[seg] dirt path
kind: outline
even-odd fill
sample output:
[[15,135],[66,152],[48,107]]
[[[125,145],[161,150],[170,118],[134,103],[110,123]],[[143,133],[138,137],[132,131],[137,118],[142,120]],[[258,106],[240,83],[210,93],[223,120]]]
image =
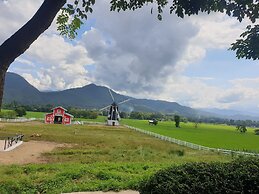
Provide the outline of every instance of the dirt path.
[[24,142],[19,146],[13,150],[11,151],[6,152],[0,151],[0,164],[19,164],[38,163],[43,163],[48,162],[40,155],[45,152],[49,152],[58,147],[64,147],[62,146],[64,145],[51,142],[37,141],[31,141],[29,142]]
[[4,145],[5,141],[4,140],[0,140],[0,151],[3,151],[4,149]]
[[71,194],[138,194],[140,193],[136,191],[126,190],[128,191],[113,192],[98,192],[100,191],[96,192],[80,192],[68,193]]

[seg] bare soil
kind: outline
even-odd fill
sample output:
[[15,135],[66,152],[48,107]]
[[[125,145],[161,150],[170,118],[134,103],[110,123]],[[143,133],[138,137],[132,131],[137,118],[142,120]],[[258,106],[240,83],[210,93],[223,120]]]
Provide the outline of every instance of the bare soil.
[[[45,152],[49,152],[58,147],[64,147],[64,145],[51,142],[39,141],[32,141],[28,142],[23,142],[21,145],[14,149],[10,151],[4,152],[5,151],[0,151],[0,164],[6,164],[4,165],[15,164],[19,164],[38,163],[46,163],[48,162],[41,154]],[[2,141],[1,146],[3,143]]]

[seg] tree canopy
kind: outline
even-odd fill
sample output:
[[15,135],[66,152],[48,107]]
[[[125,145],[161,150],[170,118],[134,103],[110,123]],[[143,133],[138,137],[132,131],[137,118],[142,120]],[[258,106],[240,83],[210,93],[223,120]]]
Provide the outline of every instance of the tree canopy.
[[[236,18],[241,22],[246,18],[252,23],[255,23],[259,16],[259,0],[170,0],[120,0],[110,0],[110,11],[118,11],[135,10],[151,4],[151,13],[156,12],[158,20],[162,20],[165,7],[169,5],[169,10],[170,14],[174,14],[182,18],[186,16],[197,15],[203,12],[209,14],[212,12],[220,12]],[[66,5],[57,19],[58,29],[62,35],[72,39],[76,37],[77,33],[76,31],[80,28],[83,23],[83,21],[87,19],[88,14],[93,12],[93,5],[97,2],[94,0],[74,0],[72,4],[68,3]],[[243,58],[257,60],[259,59],[259,25],[249,25],[244,33],[241,34],[239,39],[236,42],[231,44],[230,50],[236,51],[236,56],[239,58]]]
[[179,115],[175,115],[174,117],[175,125],[178,129],[180,126],[180,116]]

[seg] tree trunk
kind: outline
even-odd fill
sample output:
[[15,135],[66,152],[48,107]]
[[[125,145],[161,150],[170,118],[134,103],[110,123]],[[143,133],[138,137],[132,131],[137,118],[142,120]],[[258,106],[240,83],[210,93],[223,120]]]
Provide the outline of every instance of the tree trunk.
[[59,10],[63,7],[67,0],[45,0],[41,6],[35,14],[27,23],[8,39],[0,46],[0,110],[2,105],[4,85],[6,72],[13,61],[27,50],[30,46],[44,31],[48,29],[55,17]]

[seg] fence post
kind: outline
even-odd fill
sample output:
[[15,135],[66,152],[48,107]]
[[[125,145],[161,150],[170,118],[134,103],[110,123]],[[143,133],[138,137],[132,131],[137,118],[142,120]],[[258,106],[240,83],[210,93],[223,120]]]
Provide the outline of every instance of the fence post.
[[4,151],[5,149],[6,151],[6,148],[7,140],[5,139]]
[[5,150],[12,146],[14,144],[12,143],[17,144],[20,140],[21,142],[24,135],[20,134],[21,135],[17,135],[12,137],[7,137],[5,140],[4,146],[4,150]]

